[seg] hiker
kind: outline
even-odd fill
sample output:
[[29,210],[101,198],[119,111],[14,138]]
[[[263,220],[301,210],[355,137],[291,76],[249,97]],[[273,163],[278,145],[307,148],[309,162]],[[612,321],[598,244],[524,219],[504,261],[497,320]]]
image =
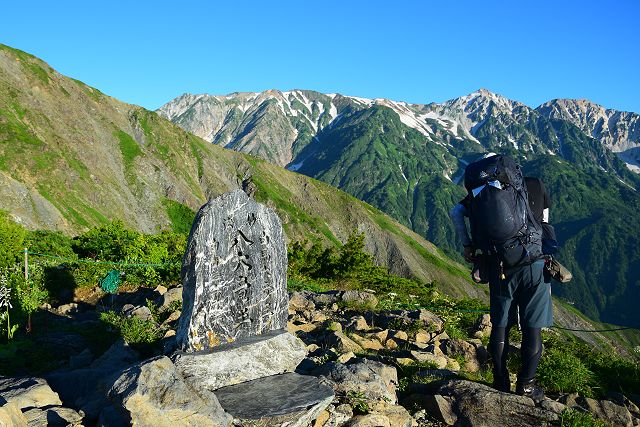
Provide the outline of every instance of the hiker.
[[[479,160],[468,165],[465,174],[465,186],[469,194],[451,210],[451,218],[457,233],[464,246],[464,256],[467,261],[480,263],[478,274],[490,284],[490,312],[492,327],[489,345],[493,363],[493,387],[504,392],[510,392],[510,382],[507,364],[509,330],[516,322],[518,309],[523,338],[521,347],[522,365],[516,384],[516,394],[528,396],[538,403],[544,398],[544,391],[534,382],[535,374],[542,352],[541,328],[551,326],[553,322],[550,285],[549,281],[544,279],[544,262],[542,248],[542,223],[548,222],[550,203],[542,182],[534,179],[530,181],[532,195],[528,195],[523,176],[518,165],[509,157],[489,153]],[[464,216],[469,217],[472,239],[468,234]],[[529,203],[530,199],[533,203],[533,210]],[[482,250],[478,256],[476,250]]]

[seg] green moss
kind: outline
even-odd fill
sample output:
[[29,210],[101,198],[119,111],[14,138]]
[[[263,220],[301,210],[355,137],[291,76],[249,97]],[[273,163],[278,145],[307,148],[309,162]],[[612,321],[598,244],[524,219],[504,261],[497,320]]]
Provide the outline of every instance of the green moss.
[[119,141],[119,145],[120,149],[126,169],[130,168],[134,165],[135,158],[143,154],[137,142],[128,134],[121,130],[117,130],[115,134]]
[[90,181],[90,174],[88,168],[81,162],[75,158],[69,156],[66,159],[68,164],[74,171],[78,173],[81,178],[86,181]]
[[165,208],[172,225],[172,230],[177,233],[184,233],[188,234],[190,232],[192,224],[195,218],[195,212],[187,206],[175,201],[168,199],[164,199],[163,204]]
[[190,135],[188,138],[189,146],[190,146],[192,155],[196,159],[197,163],[198,176],[200,177],[204,175],[204,168],[203,161],[202,152],[205,152],[205,148],[203,147],[202,142],[198,139]]
[[37,153],[33,154],[32,161],[34,162],[35,170],[39,172],[50,170],[54,167],[58,158],[56,154],[50,152],[44,151]]

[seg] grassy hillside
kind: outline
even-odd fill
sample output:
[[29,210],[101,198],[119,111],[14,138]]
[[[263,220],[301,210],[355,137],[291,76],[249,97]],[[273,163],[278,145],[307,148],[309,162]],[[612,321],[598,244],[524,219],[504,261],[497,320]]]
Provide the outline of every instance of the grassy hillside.
[[43,228],[73,234],[118,218],[139,231],[152,232],[180,227],[181,209],[197,210],[207,199],[239,186],[243,180],[251,180],[257,188],[256,199],[275,207],[282,219],[289,239],[332,242],[335,246],[355,229],[366,232],[368,250],[375,254],[377,260],[399,274],[412,275],[426,282],[434,282],[455,296],[470,295],[484,297],[484,291],[470,284],[465,269],[450,260],[427,241],[370,206],[327,185],[260,160],[215,146],[187,133],[150,111],[120,102],[82,83],[63,76],[35,57],[0,44],[0,198],[3,202],[1,208],[29,229]]

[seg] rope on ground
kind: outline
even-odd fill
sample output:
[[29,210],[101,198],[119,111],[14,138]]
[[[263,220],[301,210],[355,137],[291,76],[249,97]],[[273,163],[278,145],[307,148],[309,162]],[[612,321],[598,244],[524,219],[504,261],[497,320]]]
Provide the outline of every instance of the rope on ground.
[[576,332],[589,332],[593,333],[600,332],[609,332],[625,330],[638,330],[638,328],[628,327],[622,327],[606,329],[595,329],[591,330],[579,329],[566,328],[554,325],[552,328],[557,329]]
[[[603,329],[579,329],[567,328],[555,325],[550,328],[574,332],[596,333],[605,332],[612,332],[626,330],[640,330],[639,328],[627,327],[622,327]],[[406,308],[424,309],[435,312],[440,311],[449,311],[455,313],[489,313],[489,310],[457,310],[444,307],[435,307],[419,306],[401,305]]]
[[[137,263],[117,262],[67,258],[54,255],[44,254],[32,252],[26,252],[31,255],[72,263],[98,264],[128,267],[142,267],[146,266],[153,267],[160,267],[179,264],[179,261],[164,263]],[[489,310],[456,309],[444,307],[412,306],[408,304],[404,304],[400,307],[415,309],[424,309],[435,312],[440,311],[447,311],[455,313],[489,313]],[[598,333],[603,332],[610,332],[626,330],[640,330],[639,328],[627,327],[623,327],[604,329],[578,329],[566,328],[554,325],[551,328],[574,332]],[[107,280],[110,286],[115,282],[115,275]]]

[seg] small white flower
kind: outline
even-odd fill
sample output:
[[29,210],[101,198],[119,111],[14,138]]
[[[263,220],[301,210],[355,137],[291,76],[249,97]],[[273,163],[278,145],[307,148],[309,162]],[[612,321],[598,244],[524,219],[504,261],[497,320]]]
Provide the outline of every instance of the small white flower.
[[[0,287],[0,308],[9,308],[9,309],[13,308],[11,304],[10,298],[11,296],[11,289],[4,285]],[[2,282],[6,283],[6,279]]]

